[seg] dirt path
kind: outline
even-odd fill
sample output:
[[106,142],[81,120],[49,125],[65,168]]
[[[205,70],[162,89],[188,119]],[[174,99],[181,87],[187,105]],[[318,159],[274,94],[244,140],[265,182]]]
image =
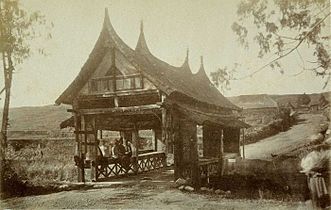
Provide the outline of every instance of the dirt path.
[[264,209],[275,209],[279,210],[286,209],[307,209],[306,204],[298,202],[286,202],[270,200],[261,200],[233,199],[225,198],[220,195],[191,193],[182,192],[172,187],[172,172],[168,171],[156,174],[154,173],[145,174],[148,180],[142,180],[140,176],[133,180],[120,180],[116,182],[111,182],[95,183],[92,189],[68,191],[46,195],[22,197],[23,198],[11,198],[1,202],[1,209],[5,208],[16,209],[59,209],[63,208],[80,209],[84,208],[111,209],[255,209],[259,210]]
[[282,132],[274,136],[267,138],[255,143],[251,144],[245,146],[245,157],[249,159],[270,159],[272,154],[277,154],[286,152],[291,150],[307,142],[307,141],[311,135],[317,133],[321,123],[325,123],[325,117],[321,114],[303,114],[299,116],[300,122],[296,125],[292,126],[288,131]]

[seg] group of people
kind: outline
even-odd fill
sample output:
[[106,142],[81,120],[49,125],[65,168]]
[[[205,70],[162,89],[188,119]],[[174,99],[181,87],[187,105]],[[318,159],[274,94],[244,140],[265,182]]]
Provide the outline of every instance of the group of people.
[[107,146],[105,140],[102,141],[100,146],[99,147],[103,157],[112,157],[110,158],[117,160],[127,171],[131,168],[130,167],[132,152],[132,144],[129,140],[123,141],[125,140],[121,137],[120,139],[115,139],[114,143]]
[[126,142],[124,143],[122,136],[119,140],[117,139],[116,138],[115,143],[113,147],[112,148],[112,157],[114,158],[131,157],[132,155],[132,145],[130,141],[128,140],[124,141]]
[[129,159],[132,155],[132,143],[128,140],[124,141],[124,140],[121,136],[120,139],[115,139],[114,143],[109,145],[109,146],[106,145],[106,141],[104,140],[101,141],[101,145],[99,147],[103,157],[110,157],[116,159],[121,159],[124,157],[129,157]]

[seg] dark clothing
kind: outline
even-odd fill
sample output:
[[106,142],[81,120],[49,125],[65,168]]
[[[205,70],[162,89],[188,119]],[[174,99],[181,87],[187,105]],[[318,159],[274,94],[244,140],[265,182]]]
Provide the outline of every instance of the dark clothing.
[[125,144],[125,152],[126,156],[131,157],[132,155],[132,150],[131,146],[127,144],[126,146]]
[[118,147],[118,152],[119,152],[118,156],[121,157],[124,155],[125,155],[126,150],[123,144],[119,144]]

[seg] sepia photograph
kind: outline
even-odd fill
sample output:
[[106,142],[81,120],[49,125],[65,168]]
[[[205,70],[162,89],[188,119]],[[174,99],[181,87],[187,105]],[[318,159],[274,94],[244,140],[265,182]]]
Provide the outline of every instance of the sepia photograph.
[[330,0],[30,0],[0,0],[0,209],[145,209],[278,210],[308,210],[331,209],[331,127],[330,120],[331,84],[331,9]]

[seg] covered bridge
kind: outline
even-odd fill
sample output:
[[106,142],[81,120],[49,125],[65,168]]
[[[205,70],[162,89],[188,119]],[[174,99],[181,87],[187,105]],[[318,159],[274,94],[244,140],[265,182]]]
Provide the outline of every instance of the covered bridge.
[[[173,155],[174,159],[174,178],[190,178],[195,186],[200,185],[202,179],[212,174],[221,175],[223,164],[227,157],[240,157],[240,129],[249,126],[239,120],[236,113],[240,109],[228,100],[215,88],[206,75],[202,58],[199,71],[195,74],[191,73],[187,54],[182,66],[175,67],[155,57],[147,47],[142,24],[138,41],[135,49],[130,48],[116,33],[110,21],[107,9],[106,10],[102,31],[89,57],[78,75],[59,97],[56,101],[57,104],[68,104],[72,105],[73,118],[64,124],[74,123],[77,144],[76,161],[78,168],[78,181],[84,181],[84,168],[90,168],[92,180],[98,180],[124,174],[135,174],[164,167],[166,166],[166,157]],[[98,157],[98,143],[102,137],[101,132],[106,130],[111,131],[119,131],[124,138],[132,141],[134,149],[128,165],[124,167],[120,161],[112,158]],[[165,146],[165,150],[157,151],[157,147],[148,153],[139,152],[139,130],[150,129],[154,131],[154,139],[159,139]],[[197,140],[197,126],[202,126],[203,134],[203,157],[198,157]]]

